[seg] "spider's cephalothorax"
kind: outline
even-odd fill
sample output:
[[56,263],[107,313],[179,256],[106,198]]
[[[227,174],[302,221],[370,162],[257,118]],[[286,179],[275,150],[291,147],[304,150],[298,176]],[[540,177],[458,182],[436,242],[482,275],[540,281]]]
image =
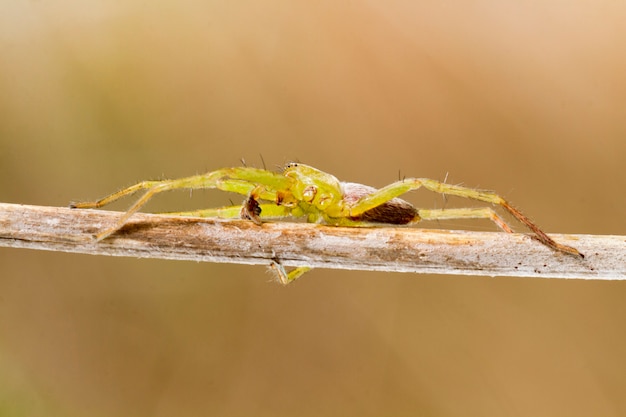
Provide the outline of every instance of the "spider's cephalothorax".
[[304,202],[309,204],[324,212],[331,214],[336,214],[337,209],[341,207],[340,202],[342,198],[341,185],[338,179],[332,175],[303,164],[295,163],[288,163],[282,172],[284,176],[293,180],[291,190],[296,200]]
[[[421,220],[483,218],[490,219],[504,231],[512,233],[511,229],[491,207],[444,209],[418,209],[398,197],[405,193],[422,187],[434,192],[472,199],[500,206],[532,231],[537,240],[554,250],[579,257],[584,256],[574,248],[554,241],[518,210],[497,194],[489,191],[464,187],[426,178],[406,178],[379,189],[356,183],[341,182],[334,176],[304,164],[289,162],[281,173],[248,167],[225,168],[199,175],[174,180],[144,181],[112,194],[98,201],[70,204],[74,208],[98,208],[141,190],[146,191],[118,221],[115,225],[97,234],[96,239],[103,240],[118,230],[155,194],[174,189],[192,189],[213,188],[236,193],[246,196],[243,205],[175,213],[171,214],[194,216],[230,218],[242,217],[261,224],[261,220],[289,217],[306,217],[308,222],[321,222],[339,226],[400,225],[415,223]],[[284,284],[294,279],[310,268],[297,268],[287,274],[279,263],[273,264]]]
[[[288,163],[283,172],[284,175],[295,180],[291,190],[296,200],[307,207],[299,207],[309,214],[309,222],[322,222],[335,225],[350,225],[357,226],[375,223],[386,224],[403,225],[420,220],[417,209],[410,203],[399,198],[393,198],[360,214],[351,215],[351,207],[357,204],[360,199],[376,192],[375,188],[357,183],[341,182],[332,175],[303,164],[295,163]],[[281,206],[284,196],[275,203]]]

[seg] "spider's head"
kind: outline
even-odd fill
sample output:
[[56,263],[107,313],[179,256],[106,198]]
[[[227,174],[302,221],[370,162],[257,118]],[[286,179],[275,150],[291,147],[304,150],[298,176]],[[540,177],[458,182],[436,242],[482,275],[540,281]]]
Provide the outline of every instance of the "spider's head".
[[330,206],[337,204],[342,198],[342,193],[339,180],[334,176],[307,165],[295,162],[291,162],[286,165],[282,175],[296,180],[291,191],[298,200],[314,205],[319,209],[323,211]]

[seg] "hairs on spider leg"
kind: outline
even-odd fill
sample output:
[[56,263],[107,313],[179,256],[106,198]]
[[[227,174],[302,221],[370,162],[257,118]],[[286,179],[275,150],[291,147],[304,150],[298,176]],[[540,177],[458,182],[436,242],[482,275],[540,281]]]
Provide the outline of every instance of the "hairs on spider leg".
[[[442,193],[442,198],[444,202],[444,208],[447,203],[447,195],[444,193]],[[449,173],[449,171],[447,171],[443,180],[443,184],[446,184],[448,179]]]

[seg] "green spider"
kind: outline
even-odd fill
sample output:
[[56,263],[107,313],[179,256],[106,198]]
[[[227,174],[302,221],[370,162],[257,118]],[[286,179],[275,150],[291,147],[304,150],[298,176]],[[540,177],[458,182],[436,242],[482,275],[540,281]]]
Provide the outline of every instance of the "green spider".
[[[147,190],[113,226],[94,235],[97,240],[105,239],[118,230],[155,194],[173,189],[196,189],[215,188],[247,196],[242,205],[175,213],[170,214],[189,216],[248,219],[260,225],[262,219],[276,219],[288,217],[306,217],[308,222],[351,227],[359,227],[379,225],[404,225],[416,223],[421,220],[482,218],[489,219],[507,233],[514,232],[491,207],[474,208],[420,209],[397,197],[407,192],[423,187],[437,193],[468,198],[498,205],[502,207],[533,232],[535,238],[553,250],[577,256],[584,257],[577,249],[554,241],[518,210],[497,194],[488,191],[469,188],[425,178],[409,178],[398,181],[380,189],[356,183],[341,182],[334,176],[304,164],[292,162],[286,165],[282,173],[249,167],[226,168],[185,178],[169,180],[143,181],[94,202],[71,203],[71,208],[98,208],[141,190]],[[273,262],[271,266],[284,284],[291,282],[311,268],[299,267],[287,273],[279,262]]]

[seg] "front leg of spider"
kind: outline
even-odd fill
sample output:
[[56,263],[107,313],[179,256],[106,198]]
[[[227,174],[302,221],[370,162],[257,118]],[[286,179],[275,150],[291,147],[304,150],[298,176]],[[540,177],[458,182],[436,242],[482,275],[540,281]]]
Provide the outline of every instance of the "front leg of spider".
[[[99,200],[88,202],[71,203],[70,208],[97,208],[105,206],[123,197],[131,195],[139,191],[144,191],[143,195],[124,213],[114,225],[97,233],[94,238],[99,241],[105,239],[120,229],[129,219],[132,215],[138,211],[153,197],[162,192],[179,189],[210,189],[214,188],[245,195],[251,194],[251,190],[258,189],[262,200],[273,200],[273,190],[288,189],[293,181],[279,173],[248,167],[236,167],[234,168],[226,168],[198,175],[177,179],[153,181],[144,181],[111,194]],[[249,212],[254,220],[255,214],[255,202],[248,202]]]

